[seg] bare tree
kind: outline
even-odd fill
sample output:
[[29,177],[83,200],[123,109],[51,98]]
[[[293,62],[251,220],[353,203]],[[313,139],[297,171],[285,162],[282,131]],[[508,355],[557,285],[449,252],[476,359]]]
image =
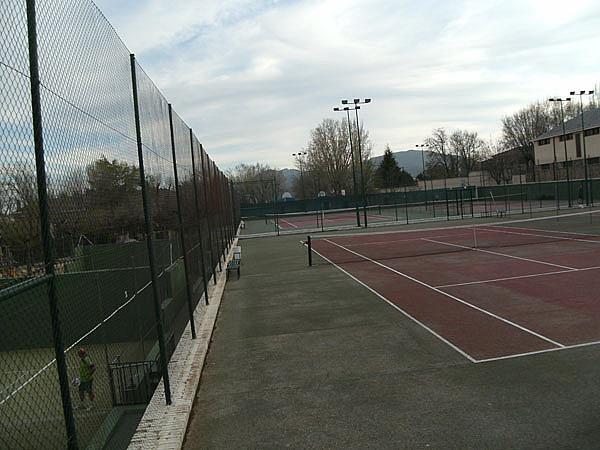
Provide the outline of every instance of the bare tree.
[[[311,133],[311,138],[307,147],[308,155],[306,166],[316,179],[321,190],[334,195],[340,195],[343,190],[349,193],[352,189],[352,156],[348,131],[348,124],[346,120],[338,121],[331,119],[324,119]],[[370,140],[368,131],[361,125],[359,130],[352,121],[351,126],[353,137],[355,164],[357,175],[357,181],[360,191],[360,172],[359,168],[361,163],[358,152],[358,137],[360,132],[363,171],[365,175],[365,184],[368,190],[372,187],[374,171],[369,162],[372,149],[372,144]]]
[[462,176],[467,176],[471,171],[475,169],[483,158],[483,154],[486,146],[484,141],[478,137],[477,131],[457,130],[450,136],[449,142],[450,141],[451,152],[454,156],[458,164],[458,174]]
[[255,204],[273,202],[275,198],[283,190],[283,182],[277,170],[273,169],[269,165],[265,165],[258,163],[250,164],[240,163],[227,173],[229,177],[236,184],[236,191],[240,196],[243,203]]
[[[553,128],[561,125],[562,120],[560,108],[548,101],[540,102],[539,101],[529,105],[513,114],[502,118],[502,139],[505,147],[509,149],[519,149],[521,154],[521,162],[525,164],[529,167],[533,167],[534,163],[534,156],[531,142],[538,136],[548,131]],[[578,115],[576,105],[571,102],[564,102],[563,107],[565,121]]]
[[428,144],[430,152],[427,164],[427,169],[429,174],[434,177],[454,177],[458,175],[458,162],[456,156],[452,152],[452,148],[450,145],[450,138],[444,128],[438,128],[433,130],[432,135],[424,141]]

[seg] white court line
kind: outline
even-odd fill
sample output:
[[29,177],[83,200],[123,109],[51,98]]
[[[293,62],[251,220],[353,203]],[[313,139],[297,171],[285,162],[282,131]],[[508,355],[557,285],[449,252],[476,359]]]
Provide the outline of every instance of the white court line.
[[496,319],[521,330],[536,337],[559,347],[564,347],[564,345],[525,327],[484,309],[470,303],[444,291],[399,271],[379,262],[365,256],[327,239],[325,241],[355,255],[360,257],[388,270],[430,289],[447,297]]
[[441,285],[435,286],[441,289],[450,287],[454,287],[471,285],[491,283],[503,281],[515,280],[519,279],[541,277],[545,276],[561,274],[584,271],[595,270],[600,269],[600,266],[592,266],[594,267],[580,268],[572,270],[565,270],[549,272],[535,274],[514,276],[508,277],[475,281],[460,283]]
[[470,247],[457,244],[449,243],[442,241],[438,241],[431,239],[423,238],[422,240],[439,244],[460,248],[475,251],[516,259],[530,262],[540,264],[561,268],[561,269],[576,270],[576,268],[532,259],[523,257],[516,256],[508,254],[487,250],[474,247]]
[[[416,238],[402,239],[398,239],[383,241],[365,242],[361,242],[354,244],[346,244],[347,247],[355,247],[373,245],[386,245],[392,243],[397,243],[418,241],[422,241],[424,237],[414,237]],[[457,233],[451,234],[431,236],[430,238],[434,239],[438,239],[452,237],[456,237],[471,236],[472,233]]]
[[419,325],[440,340],[449,346],[470,361],[475,363],[477,360],[461,349],[434,331],[426,325],[393,303],[381,294],[351,274],[328,258],[323,255],[313,248],[312,251],[328,262],[355,281],[369,290],[392,307],[400,312],[409,319]]
[[589,342],[583,343],[578,344],[568,345],[558,348],[554,348],[522,353],[490,358],[482,359],[474,361],[476,363],[484,363],[496,361],[500,360],[504,360],[546,353],[589,346],[594,346],[600,344],[600,341],[593,341]]
[[279,218],[279,220],[285,223],[294,228],[299,228],[298,226],[292,223],[291,223],[284,219]]
[[[521,227],[514,227],[510,226],[510,228],[525,230],[529,231],[544,232],[562,234],[577,235],[581,236],[594,237],[599,239],[591,242],[600,243],[600,236],[587,233],[572,232],[566,231],[549,230],[533,228]],[[492,224],[488,226],[496,227],[500,227],[500,224]],[[561,215],[557,217],[562,217]]]
[[495,229],[494,227],[499,226],[495,225],[493,228],[489,228],[479,227],[480,231],[486,231],[491,232],[511,234],[527,236],[542,237],[551,239],[572,241],[589,243],[600,244],[600,241],[593,240],[589,240],[577,238],[573,238],[543,234],[527,233],[522,232],[510,231],[503,229]]

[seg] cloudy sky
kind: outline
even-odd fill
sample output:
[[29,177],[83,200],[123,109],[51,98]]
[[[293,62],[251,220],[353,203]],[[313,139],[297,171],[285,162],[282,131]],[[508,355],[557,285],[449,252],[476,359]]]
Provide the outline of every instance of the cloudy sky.
[[371,134],[375,155],[382,153],[387,143],[395,150],[411,149],[437,127],[473,129],[486,139],[500,136],[500,118],[535,100],[592,87],[600,81],[600,2],[594,0],[277,0],[95,0],[148,73],[221,166],[227,169],[239,162],[263,162],[281,168],[294,165],[291,153],[301,150],[308,142],[310,132],[324,117],[339,117],[331,110],[342,98],[371,97],[374,102],[364,108],[361,118]]

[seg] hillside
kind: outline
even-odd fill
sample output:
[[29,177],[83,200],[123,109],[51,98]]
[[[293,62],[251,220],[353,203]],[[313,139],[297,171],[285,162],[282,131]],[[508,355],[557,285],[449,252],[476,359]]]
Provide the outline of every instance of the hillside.
[[[415,176],[422,172],[422,156],[420,150],[409,150],[407,151],[401,151],[393,152],[394,157],[399,167],[402,167],[414,177]],[[371,160],[375,167],[379,167],[384,155],[372,157]],[[429,152],[425,151],[425,162],[427,162]]]
[[[399,167],[404,167],[406,171],[410,173],[413,177],[422,172],[422,160],[421,151],[415,150],[410,150],[406,151],[392,152],[395,158]],[[295,178],[299,177],[300,170],[286,168],[278,171],[283,180],[284,190],[291,190]],[[383,156],[377,156],[370,158],[375,168],[377,168],[381,162]],[[425,152],[425,161],[427,161],[428,155],[429,152]]]

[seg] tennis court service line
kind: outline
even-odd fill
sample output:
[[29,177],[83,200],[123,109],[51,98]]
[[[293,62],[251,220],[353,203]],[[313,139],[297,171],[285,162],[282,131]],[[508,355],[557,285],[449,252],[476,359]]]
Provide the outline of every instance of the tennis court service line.
[[382,263],[347,248],[328,239],[325,239],[325,241],[344,250],[401,276],[430,289],[450,299],[465,305],[476,310],[525,332],[558,347],[565,347],[565,345],[558,342],[516,323],[496,314],[479,307],[455,296],[404,273],[397,270]]
[[[551,239],[562,240],[600,244],[600,240],[592,240],[586,239],[557,236],[546,234],[527,233],[523,232],[510,231],[503,229],[496,229],[496,226],[490,228],[478,228],[482,231],[501,233],[512,234],[526,236],[542,237]],[[549,230],[548,233],[552,233],[554,232]],[[526,228],[520,228],[523,229],[528,229]]]
[[[359,242],[355,244],[346,244],[347,247],[358,247],[372,245],[388,245],[392,243],[402,243],[409,242],[420,241],[425,238],[421,236],[407,239],[398,239],[378,241],[368,242]],[[459,233],[431,236],[430,239],[439,239],[451,237],[460,237],[469,236],[473,234],[468,232],[466,233]]]
[[339,270],[346,275],[370,291],[389,305],[420,326],[444,343],[470,361],[474,363],[479,361],[449,341],[429,327],[408,313],[362,281],[316,250],[312,247],[312,252],[316,254]]
[[434,286],[437,288],[441,289],[445,288],[471,285],[492,283],[496,282],[505,281],[515,280],[527,278],[533,278],[554,275],[576,272],[585,271],[596,270],[600,269],[600,266],[591,266],[593,267],[582,268],[578,268],[571,270],[563,270],[557,271],[515,276],[491,279],[459,283],[442,285]]
[[476,247],[472,247],[440,241],[432,239],[424,238],[421,240],[427,241],[433,243],[465,249],[475,251],[501,256],[509,258],[516,259],[539,264],[551,266],[563,269],[570,270],[574,271],[576,268],[571,267],[537,260],[503,253],[482,249]]

